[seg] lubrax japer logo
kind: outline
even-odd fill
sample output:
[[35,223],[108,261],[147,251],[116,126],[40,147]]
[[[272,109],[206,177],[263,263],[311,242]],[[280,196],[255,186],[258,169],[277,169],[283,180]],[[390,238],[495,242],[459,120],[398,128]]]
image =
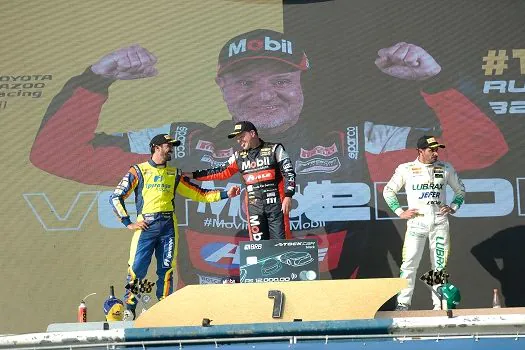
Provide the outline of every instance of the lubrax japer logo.
[[443,184],[415,184],[412,186],[413,190],[426,190],[430,189],[435,190],[442,190],[443,188]]
[[250,39],[252,40],[242,39],[237,42],[230,43],[229,48],[229,53],[228,58],[233,56],[248,51],[246,50],[253,51],[280,51],[284,53],[292,54],[292,42],[284,39],[280,40],[281,41],[271,39],[269,36],[265,36],[264,39]]

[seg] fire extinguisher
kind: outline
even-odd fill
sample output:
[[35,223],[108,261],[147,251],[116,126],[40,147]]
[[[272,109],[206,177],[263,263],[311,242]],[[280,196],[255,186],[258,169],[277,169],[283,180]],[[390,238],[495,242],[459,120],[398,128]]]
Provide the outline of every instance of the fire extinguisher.
[[78,305],[77,321],[80,322],[87,322],[87,308],[86,301],[89,296],[94,295],[97,293],[92,293],[90,294],[89,294],[82,299],[79,306]]

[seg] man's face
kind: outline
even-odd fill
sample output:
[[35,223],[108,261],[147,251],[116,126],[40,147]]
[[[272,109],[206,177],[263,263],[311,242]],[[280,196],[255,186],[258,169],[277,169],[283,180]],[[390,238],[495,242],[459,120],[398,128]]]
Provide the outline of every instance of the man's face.
[[156,146],[156,151],[164,162],[170,161],[172,158],[173,148],[173,144],[169,143],[165,144],[164,144]]
[[238,63],[236,68],[230,72],[225,73],[216,79],[217,83],[221,89],[223,96],[234,122],[245,120],[251,121],[258,129],[276,129],[276,131],[283,131],[296,124],[303,106],[304,100],[301,84],[301,71],[285,64],[269,60],[253,60],[249,63],[244,64]]
[[439,148],[426,148],[424,149],[419,149],[419,161],[425,164],[431,164],[437,161],[438,159],[438,152]]
[[243,150],[247,150],[251,148],[254,148],[258,142],[258,137],[255,132],[256,131],[245,131],[236,136],[235,138],[237,142],[241,147]]

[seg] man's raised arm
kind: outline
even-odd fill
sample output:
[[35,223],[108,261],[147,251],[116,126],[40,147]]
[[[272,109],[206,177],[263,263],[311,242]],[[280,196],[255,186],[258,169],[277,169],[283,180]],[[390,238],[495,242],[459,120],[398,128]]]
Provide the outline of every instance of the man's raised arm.
[[95,133],[102,107],[107,99],[109,86],[117,80],[124,80],[145,78],[158,74],[155,68],[156,58],[145,49],[137,45],[117,50],[105,56],[79,76],[71,78],[52,100],[46,112],[30,153],[30,160],[36,167],[55,175],[87,184],[112,185],[120,179],[122,174],[129,165],[147,160],[149,155],[131,153],[128,139],[123,136],[115,136]]

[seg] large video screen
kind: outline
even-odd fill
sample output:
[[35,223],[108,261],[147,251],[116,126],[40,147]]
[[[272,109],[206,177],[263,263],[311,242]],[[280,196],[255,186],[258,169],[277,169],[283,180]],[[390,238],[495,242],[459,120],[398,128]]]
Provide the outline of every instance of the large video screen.
[[[0,77],[0,116],[3,122],[3,148],[2,217],[5,222],[1,252],[5,286],[0,306],[15,318],[0,320],[1,331],[32,331],[44,329],[49,323],[74,321],[79,300],[91,292],[89,320],[103,320],[102,305],[111,284],[123,295],[132,232],[117,220],[107,199],[132,164],[150,159],[149,141],[157,134],[167,133],[181,141],[170,164],[187,172],[221,165],[239,148],[235,141],[227,138],[237,120],[251,120],[264,140],[283,144],[294,165],[298,180],[290,220],[293,237],[318,240],[320,269],[322,279],[398,277],[406,223],[389,210],[381,191],[399,164],[417,159],[416,140],[423,135],[433,135],[446,145],[439,158],[454,165],[466,187],[466,203],[450,218],[451,252],[447,265],[452,281],[462,290],[462,308],[491,307],[492,288],[501,288],[507,306],[525,306],[524,286],[517,277],[525,269],[521,253],[525,238],[522,221],[525,214],[523,163],[525,96],[525,49],[522,38],[524,4],[513,1],[424,1],[346,0],[322,1],[232,0],[128,2],[111,4],[96,0],[79,4],[58,0],[46,3],[31,1],[6,5]],[[248,239],[248,223],[242,196],[214,203],[198,203],[178,195],[175,202],[179,228],[176,282],[178,288],[191,284],[221,283],[224,277],[239,275],[238,243]],[[413,308],[431,308],[429,291],[416,284]],[[227,181],[205,181],[199,184],[206,188],[228,188],[242,183],[238,174]],[[420,274],[429,269],[428,254],[424,254]],[[135,220],[133,195],[125,204]],[[147,278],[156,280],[154,263]],[[22,19],[31,25],[20,28]]]

